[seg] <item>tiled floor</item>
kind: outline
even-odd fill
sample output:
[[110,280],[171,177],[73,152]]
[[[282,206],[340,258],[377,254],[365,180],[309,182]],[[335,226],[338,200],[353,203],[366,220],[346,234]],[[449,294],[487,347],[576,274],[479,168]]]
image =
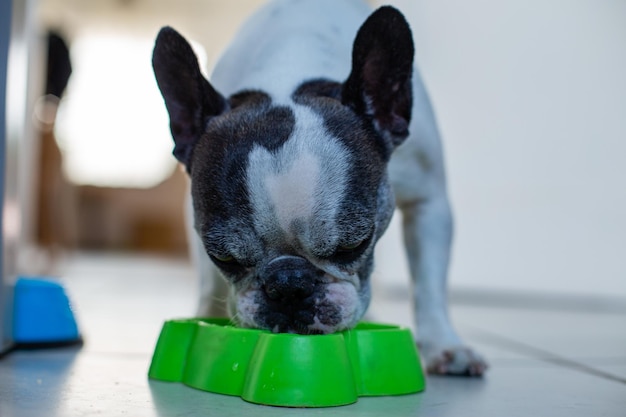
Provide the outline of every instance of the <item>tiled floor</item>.
[[[116,257],[82,256],[69,263],[64,275],[64,283],[75,305],[85,344],[80,347],[14,352],[0,360],[0,416],[209,416],[353,415],[374,416],[626,416],[626,313],[588,312],[571,310],[488,307],[466,303],[452,305],[453,318],[468,341],[488,357],[492,367],[484,379],[428,377],[426,392],[414,395],[380,398],[363,398],[353,405],[328,409],[286,409],[260,406],[247,403],[238,398],[216,395],[192,389],[182,385],[148,380],[146,375],[155,342],[164,319],[191,315],[194,307],[194,280],[192,271],[184,262]],[[370,315],[380,321],[410,324],[407,301],[378,296]]]

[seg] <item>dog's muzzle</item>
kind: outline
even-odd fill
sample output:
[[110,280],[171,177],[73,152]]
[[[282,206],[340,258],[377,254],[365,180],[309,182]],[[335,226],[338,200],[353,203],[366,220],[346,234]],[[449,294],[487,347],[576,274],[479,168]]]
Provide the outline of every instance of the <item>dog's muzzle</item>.
[[272,261],[259,273],[259,278],[266,308],[262,309],[264,317],[262,319],[271,330],[279,332],[307,332],[307,327],[315,322],[316,305],[323,296],[324,288],[322,281],[324,273],[305,259],[293,256],[283,256]]

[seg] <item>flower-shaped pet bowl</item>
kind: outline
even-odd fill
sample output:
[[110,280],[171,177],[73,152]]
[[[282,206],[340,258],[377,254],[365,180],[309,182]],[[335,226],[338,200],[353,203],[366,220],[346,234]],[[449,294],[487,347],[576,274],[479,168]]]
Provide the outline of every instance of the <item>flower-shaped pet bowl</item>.
[[268,405],[292,407],[323,407],[345,405],[356,402],[359,396],[380,396],[416,393],[424,389],[425,381],[417,349],[409,329],[396,326],[361,322],[355,329],[330,335],[309,335],[275,334],[260,330],[237,328],[226,319],[190,319],[165,321],[156,346],[148,376],[157,380],[180,382],[195,388],[216,393],[239,396],[249,402]]

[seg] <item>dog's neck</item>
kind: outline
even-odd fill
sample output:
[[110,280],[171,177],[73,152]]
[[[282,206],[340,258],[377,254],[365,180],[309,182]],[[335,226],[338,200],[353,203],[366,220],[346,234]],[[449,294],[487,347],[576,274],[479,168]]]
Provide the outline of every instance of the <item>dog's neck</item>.
[[240,81],[239,89],[259,89],[269,94],[275,104],[286,105],[292,102],[291,97],[293,93],[304,81],[319,78],[324,78],[339,81],[343,81],[349,74],[350,66],[340,45],[331,45],[329,39],[312,39],[318,44],[313,48],[305,50],[301,46],[307,43],[296,37],[278,39],[263,46],[267,51],[259,51],[259,59],[252,60],[250,70]]
[[[315,19],[300,12],[292,17],[282,20],[283,24],[276,26],[267,25],[262,39],[252,38],[251,34],[259,22],[250,26],[246,24],[231,47],[225,54],[211,76],[211,80],[218,90],[227,95],[243,90],[260,90],[268,93],[276,104],[291,104],[291,96],[301,83],[308,80],[323,78],[341,82],[345,80],[350,73],[352,43],[356,30],[366,14],[367,10],[354,9],[354,4],[345,4],[341,6],[350,9],[354,18],[346,20],[346,13],[339,13],[336,19]],[[285,7],[283,13],[290,13],[289,7]],[[323,27],[318,26],[320,21],[325,23]]]

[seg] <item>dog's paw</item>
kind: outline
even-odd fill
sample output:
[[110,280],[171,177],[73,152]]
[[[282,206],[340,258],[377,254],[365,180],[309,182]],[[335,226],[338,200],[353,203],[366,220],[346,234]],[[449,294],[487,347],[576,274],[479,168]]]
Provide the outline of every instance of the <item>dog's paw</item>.
[[447,348],[435,349],[427,349],[422,352],[426,370],[430,374],[478,377],[482,376],[488,368],[488,364],[484,358],[470,348],[462,346],[456,346]]

